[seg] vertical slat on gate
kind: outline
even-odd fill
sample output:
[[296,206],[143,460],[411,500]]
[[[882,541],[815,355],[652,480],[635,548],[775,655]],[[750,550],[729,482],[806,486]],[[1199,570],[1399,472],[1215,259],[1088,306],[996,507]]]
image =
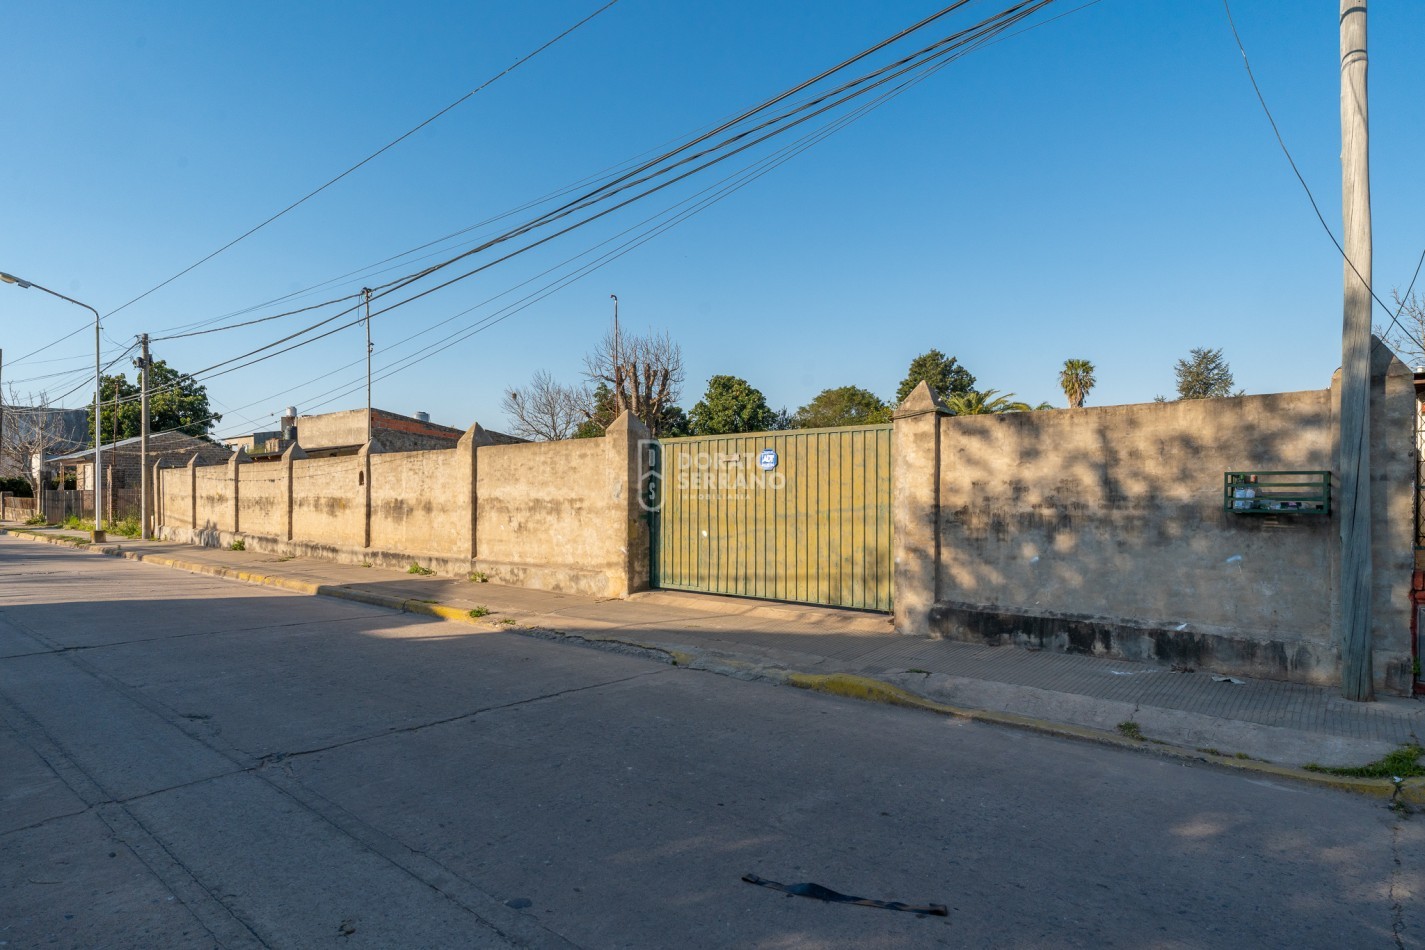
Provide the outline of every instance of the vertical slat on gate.
[[[885,610],[890,608],[890,426],[666,440],[664,444],[664,508],[658,519],[658,581],[661,586],[764,598]],[[780,464],[770,472],[760,470],[759,453],[768,447],[777,452]]]

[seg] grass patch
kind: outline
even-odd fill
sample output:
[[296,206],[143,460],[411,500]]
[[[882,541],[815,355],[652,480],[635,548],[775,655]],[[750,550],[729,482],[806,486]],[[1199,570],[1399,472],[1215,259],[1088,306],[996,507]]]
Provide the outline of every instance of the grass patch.
[[1425,750],[1418,744],[1411,743],[1400,747],[1376,761],[1357,767],[1331,767],[1313,763],[1303,766],[1305,770],[1321,773],[1349,777],[1372,778],[1400,778],[1425,776],[1425,766],[1419,761]]
[[472,618],[481,618],[490,614],[491,610],[483,604],[469,610],[468,615]]
[[245,541],[240,538],[232,541],[229,546],[229,549],[233,551],[245,551]]
[[472,571],[469,576],[470,581],[478,583],[484,583],[488,582],[488,575],[482,571]]
[[[129,538],[138,538],[141,533],[141,527],[137,518],[131,516],[120,520],[110,520],[106,522],[105,527],[106,532]],[[96,528],[93,519],[81,519],[78,515],[71,514],[59,526],[65,529],[72,530],[79,530],[92,532]]]
[[1143,741],[1145,738],[1141,731],[1139,724],[1132,720],[1128,720],[1119,723],[1116,727],[1117,732],[1121,735],[1127,738],[1139,741]]
[[501,625],[512,626],[516,624],[516,621],[512,618],[503,618],[494,622]]
[[1196,751],[1207,754],[1219,756],[1224,755],[1221,751],[1213,747],[1198,747]]
[[47,520],[45,516],[41,514],[38,514],[26,520],[23,524],[32,526],[39,525],[47,525]]
[[412,562],[407,571],[408,574],[417,575],[433,575],[435,572],[422,566],[415,562]]

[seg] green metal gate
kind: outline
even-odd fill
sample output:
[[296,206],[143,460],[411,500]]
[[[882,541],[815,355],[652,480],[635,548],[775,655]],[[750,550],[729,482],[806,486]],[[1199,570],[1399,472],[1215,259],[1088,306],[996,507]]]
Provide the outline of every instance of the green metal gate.
[[891,425],[882,425],[661,440],[655,463],[652,567],[654,587],[884,611],[891,610]]

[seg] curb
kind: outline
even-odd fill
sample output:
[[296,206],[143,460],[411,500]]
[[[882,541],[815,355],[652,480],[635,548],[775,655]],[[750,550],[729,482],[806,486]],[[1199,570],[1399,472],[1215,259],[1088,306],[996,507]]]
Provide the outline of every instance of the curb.
[[424,615],[481,628],[483,632],[510,632],[604,649],[630,651],[680,667],[742,679],[759,680],[860,701],[913,709],[958,719],[986,723],[1188,761],[1207,763],[1238,772],[1291,781],[1388,800],[1392,806],[1425,806],[1425,778],[1409,778],[1399,781],[1339,776],[1249,759],[1217,755],[1150,739],[1133,739],[1112,732],[1011,713],[947,705],[876,678],[848,673],[817,674],[798,672],[711,654],[695,653],[620,637],[562,633],[554,629],[497,625],[449,605],[389,596],[356,589],[243,570],[122,548],[119,544],[92,545],[87,541],[0,527],[0,533],[95,554],[117,557],[314,596],[324,596],[402,612]]
[[1137,740],[1103,730],[1066,724],[1016,714],[952,706],[925,698],[902,688],[873,678],[844,673],[828,674],[788,673],[786,684],[800,688],[865,701],[921,710],[964,720],[984,722],[1138,751],[1149,751],[1172,758],[1209,763],[1236,771],[1305,783],[1384,799],[1413,806],[1425,805],[1425,778],[1408,778],[1396,783],[1390,780],[1339,776],[1254,760],[1217,755],[1153,740]]

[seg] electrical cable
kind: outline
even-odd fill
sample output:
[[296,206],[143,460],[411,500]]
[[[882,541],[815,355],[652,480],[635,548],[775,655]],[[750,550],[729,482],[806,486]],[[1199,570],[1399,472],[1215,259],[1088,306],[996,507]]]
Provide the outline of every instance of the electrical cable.
[[1324,217],[1312,192],[1289,150],[1254,75],[1245,47],[1236,27],[1228,0],[1223,0],[1223,5],[1231,31],[1241,54],[1248,77],[1280,147],[1297,179],[1305,192],[1318,220],[1345,263],[1367,289],[1370,295],[1390,317],[1392,324],[1408,337],[1409,333],[1398,321],[1397,316],[1376,293],[1372,283],[1363,276],[1349,257]]
[[309,200],[441,117],[570,34],[615,4],[619,0],[608,0],[605,4],[533,51],[524,55],[509,66],[477,87],[309,193],[203,258],[106,314],[106,318],[114,315],[185,275]]
[[[880,80],[819,108],[779,129],[764,135],[747,144],[713,159],[668,181],[648,189],[612,208],[604,210],[562,230],[514,251],[507,255],[437,286],[413,295],[385,308],[377,313],[384,313],[416,300],[485,269],[564,234],[658,191],[759,144],[776,134],[780,134],[836,107],[914,69],[925,67],[926,63],[933,63],[936,58],[943,58],[958,47],[973,43],[976,47],[1004,32],[1010,26],[1047,5],[1053,0],[1041,0],[1036,3],[1020,3],[980,22],[973,27],[957,32],[891,64],[809,100],[807,105],[815,105],[823,103],[843,90],[867,83],[872,77],[883,76]],[[264,346],[205,368],[189,375],[190,378],[211,378],[237,370],[323,338],[360,322],[359,320],[337,327],[310,339],[299,342],[276,352],[243,362],[247,358],[290,341],[334,320],[356,308],[349,308],[344,311]],[[392,292],[457,260],[470,256],[470,251],[433,268],[428,268],[407,278],[387,284],[383,295]],[[606,198],[623,190],[643,183],[653,176],[642,179],[630,179],[639,172],[635,171],[624,175],[620,186],[604,196]],[[704,155],[725,147],[729,142],[740,140],[756,130],[748,130],[737,134],[727,141],[706,149],[698,155]],[[808,83],[802,83],[787,92],[767,101],[773,103],[785,100],[794,91],[807,88]],[[797,111],[802,111],[806,106],[801,106],[757,127],[762,128],[785,119]],[[549,214],[568,214],[577,209],[578,200]],[[890,41],[883,41],[870,49],[874,50],[884,48]],[[530,225],[526,225],[509,233],[516,234],[529,229]],[[949,11],[963,5],[964,0],[945,9]],[[866,54],[860,54],[846,61],[855,62]],[[694,141],[706,141],[709,136],[703,135]],[[834,73],[834,69],[821,73],[822,77]],[[896,38],[906,35],[911,31],[901,31]],[[729,128],[736,123],[723,123],[723,128]],[[696,159],[697,154],[691,159],[684,159],[680,164]],[[940,49],[953,42],[949,50]],[[220,373],[212,371],[229,366]],[[931,17],[921,23],[929,22],[937,17]],[[756,110],[751,110],[743,115],[751,115]],[[916,62],[917,57],[925,57],[922,61]],[[962,50],[954,55],[964,55]],[[644,168],[655,163],[645,163]],[[673,150],[670,154],[676,154],[678,150]],[[241,363],[235,366],[229,364]]]

